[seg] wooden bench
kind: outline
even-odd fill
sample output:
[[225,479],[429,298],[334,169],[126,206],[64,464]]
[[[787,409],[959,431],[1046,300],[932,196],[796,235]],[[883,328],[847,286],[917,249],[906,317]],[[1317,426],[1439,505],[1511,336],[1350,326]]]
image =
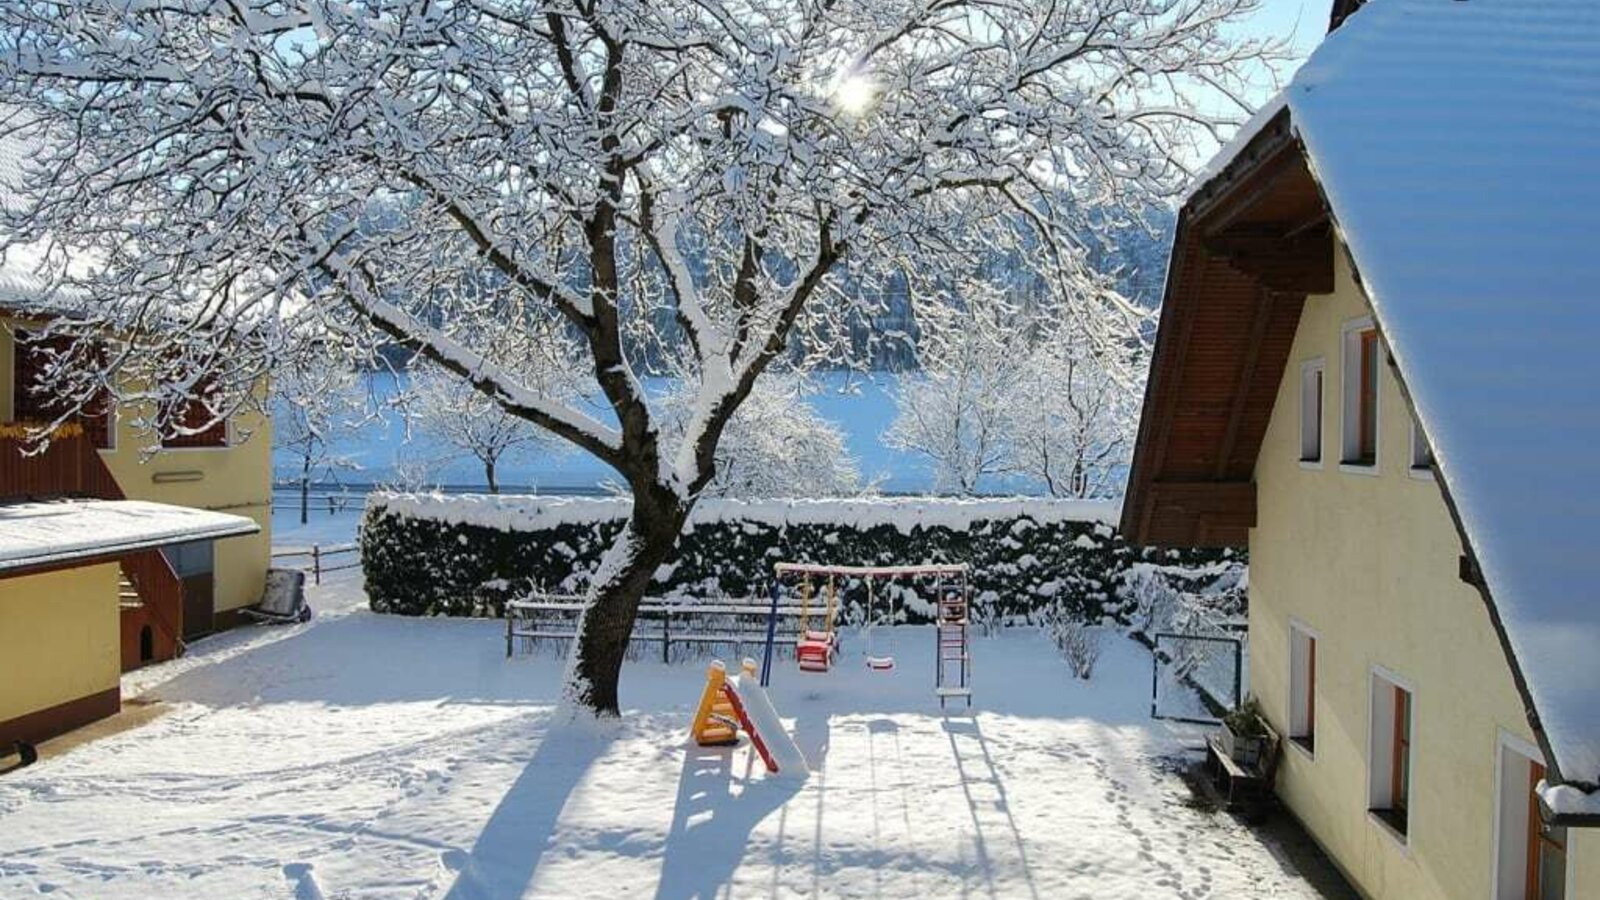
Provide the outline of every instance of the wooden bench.
[[1259,762],[1249,766],[1240,764],[1225,751],[1216,735],[1207,736],[1207,771],[1211,785],[1226,809],[1241,812],[1249,821],[1257,821],[1265,815],[1275,801],[1274,786],[1282,745],[1281,737],[1269,726],[1262,722],[1267,738]]

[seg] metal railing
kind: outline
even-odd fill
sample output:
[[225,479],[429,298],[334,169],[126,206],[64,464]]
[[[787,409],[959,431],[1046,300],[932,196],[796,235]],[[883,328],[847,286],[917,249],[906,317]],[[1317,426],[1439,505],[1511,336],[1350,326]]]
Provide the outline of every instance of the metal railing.
[[[712,600],[676,600],[648,597],[641,603],[630,642],[630,651],[635,657],[643,646],[659,644],[661,661],[673,662],[675,645],[702,655],[719,646],[733,649],[735,657],[742,656],[745,648],[765,645],[771,602],[767,598],[750,597]],[[570,594],[541,594],[525,599],[508,601],[505,605],[507,659],[519,650],[530,654],[542,642],[564,642],[575,638],[579,616],[588,605],[586,596]],[[800,605],[785,603],[777,607],[776,647],[791,647],[799,634],[804,611]],[[820,622],[825,609],[813,602],[808,613],[813,621]]]
[[[314,544],[309,547],[294,547],[276,548],[270,553],[275,565],[279,559],[306,559],[304,563],[284,565],[278,567],[305,572],[311,576],[314,584],[321,585],[323,575],[359,567],[361,563],[359,557],[360,546],[358,542],[324,545]],[[339,558],[354,554],[354,561],[347,561]]]

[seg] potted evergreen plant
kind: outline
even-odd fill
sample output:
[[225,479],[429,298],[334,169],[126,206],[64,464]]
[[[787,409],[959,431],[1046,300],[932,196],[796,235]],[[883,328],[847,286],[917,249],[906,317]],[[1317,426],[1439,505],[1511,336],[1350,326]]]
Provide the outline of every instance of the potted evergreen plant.
[[1224,728],[1219,739],[1222,748],[1236,762],[1243,766],[1255,766],[1260,760],[1265,750],[1267,735],[1261,715],[1258,701],[1253,696],[1247,698],[1244,703],[1227,713],[1222,720]]

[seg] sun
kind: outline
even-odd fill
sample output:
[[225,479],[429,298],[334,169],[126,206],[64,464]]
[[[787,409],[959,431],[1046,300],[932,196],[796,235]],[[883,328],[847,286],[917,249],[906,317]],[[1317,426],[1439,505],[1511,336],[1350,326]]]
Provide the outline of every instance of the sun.
[[878,85],[869,75],[856,73],[844,77],[834,88],[832,99],[840,111],[850,116],[860,116],[865,114],[875,106],[881,92]]

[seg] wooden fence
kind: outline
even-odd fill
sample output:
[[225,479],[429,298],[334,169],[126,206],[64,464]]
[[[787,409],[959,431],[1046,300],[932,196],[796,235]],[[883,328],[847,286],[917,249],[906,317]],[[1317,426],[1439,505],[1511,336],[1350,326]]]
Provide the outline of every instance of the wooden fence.
[[[359,567],[361,563],[359,557],[360,543],[349,543],[326,545],[313,545],[309,547],[295,547],[274,549],[271,554],[275,566],[304,572],[311,576],[314,584],[320,585],[323,575]],[[278,566],[279,559],[300,559],[304,562]]]

